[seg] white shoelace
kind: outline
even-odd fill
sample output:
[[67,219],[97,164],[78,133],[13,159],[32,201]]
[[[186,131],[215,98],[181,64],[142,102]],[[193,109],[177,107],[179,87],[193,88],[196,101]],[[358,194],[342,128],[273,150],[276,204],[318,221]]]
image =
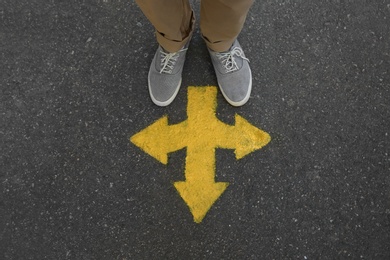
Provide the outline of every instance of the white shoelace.
[[160,73],[163,73],[172,74],[173,70],[177,60],[179,57],[180,56],[179,53],[188,50],[186,49],[181,49],[180,51],[171,53],[164,52],[163,50],[160,51],[161,55],[161,68]]
[[221,53],[217,53],[216,55],[221,61],[222,59],[222,64],[224,68],[226,73],[232,72],[238,70],[239,68],[235,60],[234,56],[236,56],[240,57],[245,60],[250,61],[244,55],[244,54],[241,48],[237,47],[235,47],[230,51]]

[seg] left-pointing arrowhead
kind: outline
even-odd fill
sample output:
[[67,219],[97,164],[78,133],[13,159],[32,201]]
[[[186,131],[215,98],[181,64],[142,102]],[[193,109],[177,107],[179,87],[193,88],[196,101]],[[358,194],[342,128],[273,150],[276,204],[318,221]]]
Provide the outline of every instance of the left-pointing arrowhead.
[[236,138],[237,142],[235,152],[237,159],[240,159],[246,155],[254,151],[263,147],[269,143],[271,139],[270,135],[264,131],[261,130],[251,124],[246,120],[242,117],[236,114],[235,118],[236,122],[235,127],[239,134],[236,135],[240,136]]
[[183,134],[181,130],[183,124],[173,125],[168,125],[168,119],[166,115],[138,133],[132,136],[130,139],[131,142],[142,149],[147,153],[159,161],[164,164],[168,164],[168,153],[181,149],[185,146]]
[[212,182],[208,183],[198,182],[187,182],[175,182],[174,185],[178,191],[180,195],[189,207],[193,216],[195,222],[200,223],[203,219],[208,211],[214,203],[221,195],[224,192],[228,185],[228,183],[222,182],[218,182],[216,183]]

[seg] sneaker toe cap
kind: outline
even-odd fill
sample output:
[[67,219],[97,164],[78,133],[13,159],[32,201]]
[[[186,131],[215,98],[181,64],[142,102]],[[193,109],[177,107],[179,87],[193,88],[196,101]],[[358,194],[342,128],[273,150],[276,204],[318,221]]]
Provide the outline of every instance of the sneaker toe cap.
[[181,78],[178,78],[177,75],[166,75],[163,77],[157,72],[153,73],[152,71],[149,76],[149,90],[152,101],[156,104],[160,106],[164,106],[168,105],[173,101],[177,94],[181,84]]
[[223,75],[223,80],[219,80],[219,85],[222,92],[224,96],[230,104],[236,106],[240,106],[246,103],[249,98],[251,90],[252,83],[252,79],[250,69],[248,65],[244,63],[244,65],[242,69],[233,73]]

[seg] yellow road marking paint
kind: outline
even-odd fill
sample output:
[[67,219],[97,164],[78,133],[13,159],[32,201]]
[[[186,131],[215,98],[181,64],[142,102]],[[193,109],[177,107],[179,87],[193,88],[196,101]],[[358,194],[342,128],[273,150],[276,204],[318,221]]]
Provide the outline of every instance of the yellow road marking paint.
[[226,189],[229,183],[224,182],[215,182],[215,148],[235,149],[236,158],[239,159],[269,143],[271,139],[269,134],[257,128],[236,113],[235,117],[236,123],[232,125],[225,124],[216,117],[217,97],[217,87],[188,87],[187,120],[174,125],[168,125],[168,118],[166,115],[130,138],[131,142],[159,161],[164,164],[168,164],[168,153],[176,151],[186,147],[187,151],[185,170],[185,181],[175,182],[174,185],[177,190],[190,209],[196,223],[200,223],[203,219],[208,211],[214,203]]

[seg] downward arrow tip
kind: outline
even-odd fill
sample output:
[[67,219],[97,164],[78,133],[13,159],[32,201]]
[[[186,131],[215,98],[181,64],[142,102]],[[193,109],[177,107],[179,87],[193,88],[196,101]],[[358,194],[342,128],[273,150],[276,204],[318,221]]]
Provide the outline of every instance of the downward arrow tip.
[[225,182],[209,183],[175,182],[174,185],[178,191],[180,195],[189,207],[195,222],[200,224],[210,208],[226,189],[229,184]]

